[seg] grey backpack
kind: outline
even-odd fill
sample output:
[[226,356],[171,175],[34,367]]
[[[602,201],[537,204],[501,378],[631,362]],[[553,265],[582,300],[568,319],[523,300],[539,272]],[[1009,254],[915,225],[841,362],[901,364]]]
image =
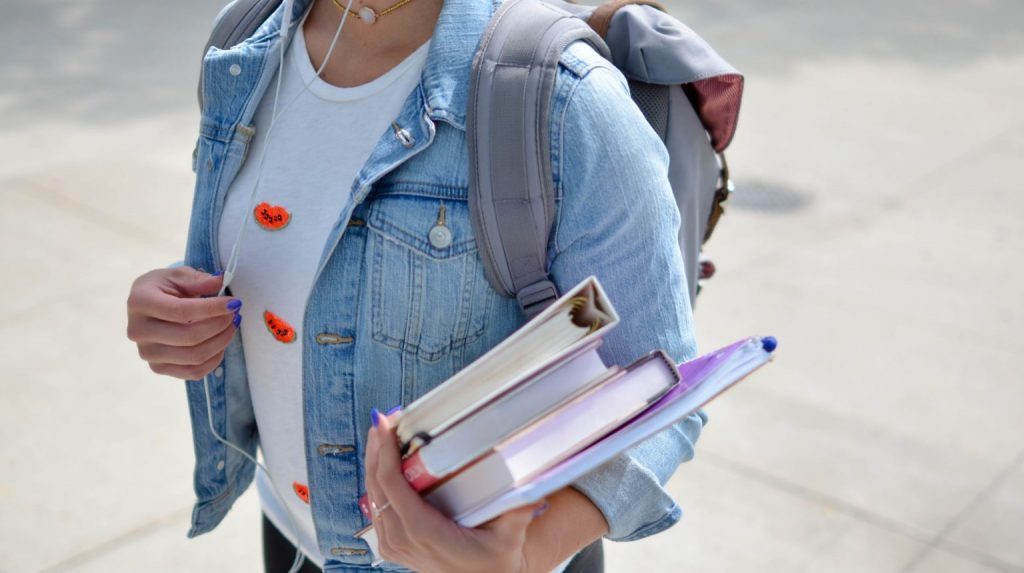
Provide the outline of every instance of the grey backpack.
[[[666,13],[664,7],[650,0],[612,0],[596,7],[569,3],[562,0],[505,0],[492,18],[479,43],[473,62],[466,122],[470,170],[469,206],[480,255],[491,285],[504,296],[516,297],[529,319],[559,296],[548,274],[547,248],[553,221],[555,195],[551,167],[547,117],[561,53],[572,41],[584,40],[619,69],[628,80],[632,98],[666,146],[670,156],[669,177],[682,218],[679,239],[691,300],[695,300],[699,279],[709,277],[712,266],[701,262],[701,247],[713,231],[732,186],[723,154],[736,129],[744,78],[693,31]],[[228,47],[247,39],[283,0],[235,0],[219,14],[207,46]],[[507,113],[511,109],[522,109],[521,115]]]

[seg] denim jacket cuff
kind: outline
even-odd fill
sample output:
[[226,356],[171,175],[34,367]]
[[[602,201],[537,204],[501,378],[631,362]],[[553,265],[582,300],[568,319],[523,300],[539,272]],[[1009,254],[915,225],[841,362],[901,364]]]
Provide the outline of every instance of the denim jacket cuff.
[[599,468],[580,478],[571,485],[589,498],[604,516],[609,528],[604,537],[613,541],[631,541],[665,530],[681,518],[681,509],[662,487],[653,473],[641,465],[627,453],[618,456]]

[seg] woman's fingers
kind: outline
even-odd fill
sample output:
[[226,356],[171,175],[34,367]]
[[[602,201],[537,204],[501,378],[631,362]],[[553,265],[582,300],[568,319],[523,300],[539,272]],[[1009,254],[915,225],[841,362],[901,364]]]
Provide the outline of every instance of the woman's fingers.
[[[371,509],[384,503],[381,492],[376,482],[376,477],[378,441],[376,435],[376,433],[372,427],[368,433],[367,442],[367,446],[364,459],[366,470],[365,478],[368,498],[371,504]],[[372,515],[371,518],[376,522],[376,515]]]
[[[389,501],[379,482],[379,452],[380,438],[375,428],[371,428],[368,434],[367,449],[365,457],[366,471],[366,485],[371,509],[374,513],[371,518],[377,526],[381,516],[376,513],[382,508],[386,507]],[[375,420],[378,414],[374,411]]]
[[150,367],[152,371],[158,374],[167,375],[176,378],[186,380],[200,380],[216,368],[223,358],[224,352],[222,351],[202,364],[194,366],[187,366],[158,363],[150,363]]
[[140,293],[136,309],[143,315],[178,324],[188,324],[214,317],[230,315],[240,306],[237,299],[230,297],[191,298],[180,298],[165,293],[148,291]]
[[229,322],[227,326],[210,338],[194,346],[176,346],[153,343],[138,343],[139,354],[142,359],[152,363],[163,363],[172,365],[193,366],[203,364],[222,351],[228,346],[237,331],[237,327]]
[[223,283],[223,274],[214,275],[186,266],[182,266],[169,269],[161,269],[169,272],[161,273],[162,281],[168,292],[188,297],[210,296],[218,293]]
[[233,327],[237,320],[234,313],[215,317],[188,324],[181,324],[148,317],[140,317],[129,321],[128,338],[142,345],[146,343],[179,347],[193,347],[201,344],[220,334],[229,326]]
[[[377,534],[379,557],[389,561],[395,561],[401,558],[401,550],[409,544],[403,532],[401,523],[391,508],[387,506],[388,501],[379,484],[377,477],[380,439],[375,428],[371,428],[368,434],[365,458],[366,474],[366,487],[372,513],[371,517]],[[373,415],[377,419],[380,414],[375,411]]]
[[370,433],[376,433],[375,442],[377,453],[375,472],[375,481],[385,499],[390,503],[390,510],[396,513],[409,537],[420,540],[432,537],[451,525],[450,521],[437,510],[425,502],[405,479],[401,469],[401,459],[396,437],[389,419],[380,415],[378,427]]
[[152,370],[157,373],[187,380],[201,379],[218,365],[239,324],[241,300],[231,297],[195,298],[219,293],[224,279],[186,266],[170,269],[156,269],[141,276],[133,283],[127,302],[127,337],[137,344],[140,357],[149,362]]
[[222,296],[211,296],[207,298],[194,298],[218,293],[224,277],[210,275],[185,267],[171,269],[161,269],[145,274],[138,278],[132,286],[127,303],[129,317],[138,316],[150,317],[179,324],[186,324],[217,316],[230,315],[238,308],[237,298]]

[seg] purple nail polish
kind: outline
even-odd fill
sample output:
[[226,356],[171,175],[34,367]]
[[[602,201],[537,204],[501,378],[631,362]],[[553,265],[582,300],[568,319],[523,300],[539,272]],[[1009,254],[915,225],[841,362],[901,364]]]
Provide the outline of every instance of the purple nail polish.
[[211,276],[214,277],[218,277],[222,275],[223,275],[223,271],[219,271],[217,272],[212,274]]
[[242,319],[242,316],[237,311],[235,314],[232,322],[235,327],[238,328]]
[[548,502],[545,502],[542,506],[533,511],[533,517],[536,518],[544,514],[548,510],[550,506]]
[[401,410],[402,410],[402,406],[398,405],[386,411],[385,416],[389,416]]
[[238,310],[242,305],[242,301],[239,299],[233,299],[227,303],[227,309],[233,311]]
[[371,419],[372,423],[375,428],[379,426],[380,413],[374,406],[371,410]]

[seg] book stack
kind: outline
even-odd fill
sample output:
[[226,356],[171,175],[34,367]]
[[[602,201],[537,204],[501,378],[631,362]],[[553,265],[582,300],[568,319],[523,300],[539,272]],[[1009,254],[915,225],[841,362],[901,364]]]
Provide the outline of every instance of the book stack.
[[[620,320],[597,279],[591,276],[572,289],[514,334],[441,385],[406,407],[396,420],[396,432],[402,448],[404,477],[429,503],[467,528],[477,526],[511,509],[533,503],[567,485],[641,441],[684,418],[770,360],[776,343],[771,337],[745,339],[678,366],[662,351],[656,350],[626,367],[606,366],[597,353],[603,338]],[[356,533],[376,552],[376,539],[372,525]],[[366,496],[359,503],[369,519]]]

